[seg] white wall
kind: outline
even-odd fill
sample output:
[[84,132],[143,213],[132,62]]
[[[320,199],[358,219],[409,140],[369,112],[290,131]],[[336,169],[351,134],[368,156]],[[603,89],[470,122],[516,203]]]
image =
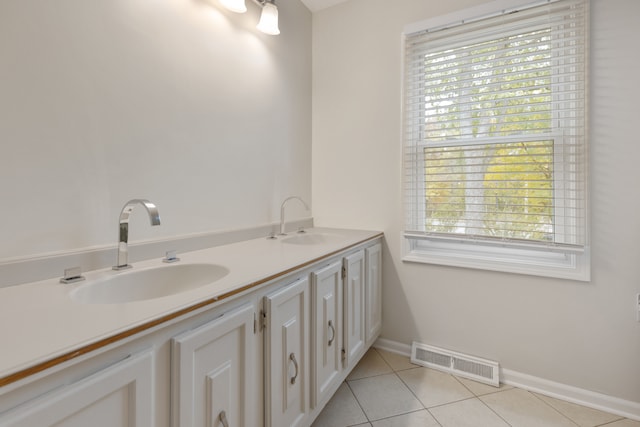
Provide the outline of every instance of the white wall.
[[[281,36],[267,36],[255,30],[260,8],[249,0],[247,14],[241,15],[226,11],[216,0],[172,0],[157,2],[145,0],[2,0],[0,8],[0,260],[29,257],[45,253],[116,244],[118,215],[126,200],[145,197],[158,205],[163,225],[151,228],[142,209],[131,217],[130,241],[151,240],[208,231],[253,226],[278,220],[281,200],[294,193],[310,200],[311,124],[311,13],[297,0],[279,0]],[[309,214],[291,207],[291,217]]]
[[640,151],[637,129],[638,70],[640,66],[638,54],[640,3],[636,0],[592,0],[591,133],[592,281],[588,283],[401,262],[402,211],[401,206],[401,35],[404,25],[480,4],[485,0],[453,0],[441,3],[421,0],[353,0],[313,14],[313,202],[316,225],[384,229],[387,243],[384,268],[383,337],[409,345],[414,340],[500,361],[504,368],[634,402],[640,402],[640,323],[636,322],[635,295],[640,289],[640,198],[635,192],[640,176],[637,161]]

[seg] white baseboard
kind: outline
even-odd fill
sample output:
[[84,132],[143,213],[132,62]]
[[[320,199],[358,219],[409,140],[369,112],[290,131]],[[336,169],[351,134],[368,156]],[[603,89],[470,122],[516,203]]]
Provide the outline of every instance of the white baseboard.
[[584,406],[618,415],[635,420],[640,421],[640,403],[630,401],[607,395],[548,380],[511,370],[502,368],[501,371],[501,382],[516,387]]
[[387,339],[379,338],[374,342],[373,347],[388,351],[394,353],[405,356],[410,357],[411,355],[411,345],[404,344],[394,341],[389,340]]
[[[640,402],[634,402],[556,382],[507,369],[500,368],[500,382],[519,388],[595,409],[607,412],[634,420],[640,421]],[[411,345],[380,338],[374,343],[374,347],[409,357],[411,353]]]

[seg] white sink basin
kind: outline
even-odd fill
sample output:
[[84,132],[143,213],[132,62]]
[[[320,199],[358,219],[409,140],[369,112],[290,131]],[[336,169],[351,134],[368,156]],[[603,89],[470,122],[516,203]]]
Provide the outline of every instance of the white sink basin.
[[109,272],[110,276],[90,281],[73,290],[70,295],[72,299],[78,302],[88,304],[111,304],[132,302],[152,299],[176,294],[210,284],[226,276],[230,272],[227,268],[219,265],[211,264],[174,264],[137,270],[135,269],[118,272]]
[[281,240],[282,243],[301,245],[313,245],[330,243],[339,240],[340,236],[335,234],[321,233],[300,233],[302,234],[297,234],[286,237]]

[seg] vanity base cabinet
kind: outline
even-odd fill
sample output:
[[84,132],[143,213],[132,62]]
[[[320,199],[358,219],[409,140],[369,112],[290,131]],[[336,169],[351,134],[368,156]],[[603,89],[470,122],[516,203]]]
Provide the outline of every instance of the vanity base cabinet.
[[153,410],[153,357],[151,351],[140,354],[133,355],[82,380],[53,390],[18,407],[0,416],[0,425],[8,427],[43,427],[47,426],[66,427],[146,427],[154,425]]
[[258,386],[257,376],[254,372],[256,349],[254,334],[254,319],[255,309],[252,304],[246,304],[219,317],[193,330],[187,331],[172,339],[172,426],[207,427],[253,427],[258,425],[253,392]]
[[265,427],[306,426],[309,403],[309,317],[310,289],[308,275],[267,295],[264,300],[264,309],[266,321],[265,352]]
[[203,306],[142,333],[133,335],[13,384],[0,390],[0,427],[120,427],[309,427],[347,376],[381,332],[381,246],[376,238],[272,277],[259,288],[239,294],[222,303]]

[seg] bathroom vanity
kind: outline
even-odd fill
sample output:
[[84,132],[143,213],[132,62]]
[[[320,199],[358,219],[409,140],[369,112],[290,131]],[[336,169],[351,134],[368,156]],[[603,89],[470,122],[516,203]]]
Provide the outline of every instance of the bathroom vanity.
[[[63,285],[54,279],[0,289],[0,332],[4,346],[0,358],[0,426],[165,426],[266,427],[309,426],[380,333],[381,323],[381,233],[349,230],[312,229],[305,233],[270,239],[261,238],[178,255],[181,261],[167,265],[158,259],[135,263],[132,269],[120,272],[106,269],[85,274],[86,281]],[[172,287],[162,282],[180,282],[189,284]]]

